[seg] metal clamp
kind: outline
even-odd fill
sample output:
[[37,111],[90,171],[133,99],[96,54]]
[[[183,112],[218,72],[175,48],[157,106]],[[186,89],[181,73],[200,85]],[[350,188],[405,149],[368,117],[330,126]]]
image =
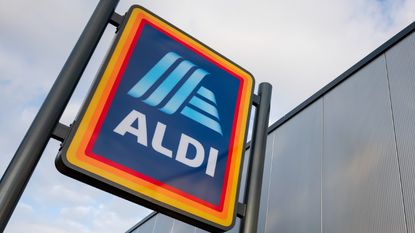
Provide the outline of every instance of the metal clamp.
[[61,142],[63,142],[66,138],[69,133],[70,130],[70,126],[65,125],[59,122],[55,127],[51,135],[52,138]]
[[261,96],[254,94],[253,94],[252,98],[252,102],[253,106],[258,107],[260,105],[261,97]]
[[246,213],[246,207],[247,205],[243,203],[238,203],[237,206],[237,217],[241,218],[245,217]]
[[118,28],[122,23],[124,19],[124,16],[121,15],[115,12],[114,12],[109,20],[109,23],[114,26]]

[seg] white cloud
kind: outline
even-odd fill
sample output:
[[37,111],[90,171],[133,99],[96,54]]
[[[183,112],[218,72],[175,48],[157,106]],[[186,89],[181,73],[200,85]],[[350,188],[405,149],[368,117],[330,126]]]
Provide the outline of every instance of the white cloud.
[[83,204],[87,203],[88,204],[93,203],[93,198],[90,196],[83,193],[81,193],[77,190],[72,188],[67,188],[64,186],[59,184],[57,185],[53,185],[52,188],[44,193],[48,198],[48,200],[53,199],[69,204]]
[[21,211],[22,215],[27,214],[32,214],[34,210],[32,206],[23,202],[19,202],[17,206],[16,205],[16,209],[19,209]]
[[13,219],[7,228],[7,232],[25,232],[29,229],[36,229],[40,231],[34,231],[35,232],[52,231],[54,230],[58,232],[74,232],[91,233],[98,232],[105,233],[124,232],[148,214],[148,211],[144,211],[138,212],[136,208],[127,202],[116,198],[111,198],[102,203],[97,205],[77,206],[69,206],[61,208],[52,218],[50,217],[41,219],[39,217],[30,217],[37,214],[32,212],[32,215],[24,213],[23,208],[27,213],[30,209],[27,204],[23,206],[19,205],[17,209],[20,217]]
[[65,207],[60,210],[60,215],[65,219],[71,219],[72,221],[79,222],[83,222],[87,219],[90,219],[91,215],[92,217],[93,208],[90,206],[76,206],[74,207]]
[[45,224],[33,224],[19,223],[10,228],[9,225],[6,229],[6,232],[13,233],[19,233],[26,232],[29,230],[32,232],[53,233],[72,233],[77,231],[71,231],[71,229],[58,227]]
[[41,1],[21,1],[5,2],[1,3],[0,26],[4,33],[2,33],[2,40],[8,44],[12,43],[18,45],[12,50],[20,54],[24,54],[27,59],[45,57],[53,57],[70,51],[70,47],[64,45],[74,44],[79,34],[82,30],[82,26],[86,24],[88,17],[93,9],[95,3],[76,0],[69,1],[61,0],[43,0]]

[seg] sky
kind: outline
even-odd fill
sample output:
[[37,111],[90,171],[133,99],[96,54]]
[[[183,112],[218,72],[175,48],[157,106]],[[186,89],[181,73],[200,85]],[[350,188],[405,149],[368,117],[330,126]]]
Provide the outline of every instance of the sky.
[[[151,0],[133,1],[121,0],[115,12],[123,15],[132,4],[140,4],[216,50],[252,73],[258,82],[271,82],[273,90],[270,124],[276,121],[415,20],[415,0],[297,0],[219,1],[179,0],[171,1]],[[98,0],[0,0],[0,176],[4,172],[30,124],[97,4]],[[151,211],[60,174],[53,165],[60,143],[51,139],[6,229],[7,233],[39,232],[69,233],[74,232],[85,233],[100,232],[105,233],[124,232],[144,217]],[[69,124],[73,121],[87,93],[93,79],[114,37],[115,28],[109,24],[61,120],[62,123]]]

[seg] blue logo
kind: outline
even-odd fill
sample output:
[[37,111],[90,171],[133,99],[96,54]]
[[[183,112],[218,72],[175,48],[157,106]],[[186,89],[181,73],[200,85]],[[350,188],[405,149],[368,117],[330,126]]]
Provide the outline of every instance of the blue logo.
[[[200,86],[195,95],[191,97],[187,104],[185,102],[195,90],[199,84],[209,73],[203,69],[199,68],[188,60],[183,60],[181,56],[173,52],[169,52],[162,57],[129,91],[127,94],[135,98],[139,98],[146,94],[159,80],[163,75],[165,78],[158,86],[143,102],[154,107],[158,106],[160,111],[170,115],[175,113],[184,105],[186,105],[179,113],[213,130],[222,135],[222,129],[218,121],[220,118],[216,106],[217,105],[214,93],[204,86]],[[161,104],[174,89],[177,90],[162,107]],[[188,77],[186,81],[178,88],[174,88],[186,77]]]
[[[238,97],[241,83],[231,72],[217,65],[207,57],[200,54],[150,25],[146,23],[123,71],[119,73],[117,87],[108,101],[108,109],[103,114],[102,126],[97,130],[96,141],[91,146],[91,152],[133,171],[139,171],[141,175],[190,195],[198,200],[202,200],[219,207],[221,200],[221,194],[225,192],[225,179],[228,169],[228,155],[235,145],[231,144]],[[161,40],[164,46],[159,46]]]

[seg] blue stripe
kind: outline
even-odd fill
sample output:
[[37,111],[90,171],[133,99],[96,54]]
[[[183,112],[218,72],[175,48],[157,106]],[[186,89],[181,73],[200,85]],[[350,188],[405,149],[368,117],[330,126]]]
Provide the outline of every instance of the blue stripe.
[[196,107],[202,111],[203,111],[213,116],[217,119],[219,119],[219,115],[217,110],[216,107],[205,101],[201,99],[196,96],[193,96],[189,103]]
[[217,132],[222,135],[223,135],[222,132],[221,127],[218,122],[186,106],[180,113],[191,119]]
[[196,92],[200,95],[216,104],[216,99],[214,93],[208,89],[202,86],[202,87]]
[[162,111],[168,114],[172,114],[177,111],[182,104],[186,100],[196,87],[208,73],[205,70],[201,69],[196,69],[189,78],[179,89],[163,108],[159,109]]
[[168,52],[164,57],[159,60],[157,64],[152,67],[129,91],[128,94],[129,95],[133,97],[138,98],[145,94],[154,84],[167,70],[170,66],[171,67],[178,59],[182,57],[173,52]]
[[180,63],[168,76],[160,85],[148,98],[143,101],[144,102],[152,106],[155,106],[161,103],[163,100],[172,90],[177,84],[186,74],[194,65],[194,64],[190,62],[185,60]]

